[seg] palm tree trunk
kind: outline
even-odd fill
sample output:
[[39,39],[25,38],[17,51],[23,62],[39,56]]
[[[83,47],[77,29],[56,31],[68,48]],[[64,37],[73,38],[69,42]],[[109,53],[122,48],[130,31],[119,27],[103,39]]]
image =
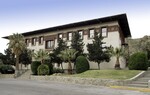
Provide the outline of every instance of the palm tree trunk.
[[16,68],[14,76],[15,78],[19,76],[19,56],[16,56]]
[[100,63],[98,63],[98,68],[100,71]]
[[62,70],[64,70],[63,67],[62,63],[60,63],[61,65]]
[[19,56],[16,56],[16,70],[19,70]]
[[121,69],[120,66],[119,57],[117,57],[116,60],[115,69]]
[[22,65],[23,65],[21,61],[21,71],[22,69]]
[[72,68],[71,61],[68,61],[68,73],[71,74],[72,74]]

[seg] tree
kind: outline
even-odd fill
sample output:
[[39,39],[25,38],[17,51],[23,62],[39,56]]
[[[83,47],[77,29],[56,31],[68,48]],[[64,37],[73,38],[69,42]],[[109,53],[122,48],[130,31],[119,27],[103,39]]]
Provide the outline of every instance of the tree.
[[83,49],[84,45],[83,40],[80,34],[78,33],[80,32],[74,32],[73,37],[71,41],[71,48],[76,50],[77,51],[79,52],[77,53],[75,59],[71,61],[74,62],[74,67],[75,69],[76,65],[75,61],[78,56],[83,55],[83,51],[85,51]]
[[[32,54],[31,56],[32,51],[28,49],[25,49],[24,52],[21,53],[19,59],[20,57],[19,61],[20,59],[20,63],[24,64],[26,67],[27,65],[32,63]],[[21,68],[22,70],[22,66],[21,64]]]
[[72,69],[71,60],[75,59],[76,55],[76,54],[79,52],[74,49],[66,49],[62,51],[61,51],[59,55],[57,56],[63,59],[61,60],[65,60],[63,61],[68,62],[68,73],[71,74],[72,74]]
[[63,60],[59,57],[57,56],[61,53],[60,52],[68,48],[66,42],[65,42],[61,39],[59,39],[58,42],[58,47],[53,50],[53,53],[50,54],[51,58],[51,61],[54,63],[60,64],[62,68],[63,71],[63,67],[62,64]]
[[148,57],[149,60],[150,58],[150,37],[146,35],[146,37],[145,35],[142,39],[141,37],[138,48],[140,48],[140,51],[142,51],[146,53]]
[[6,63],[4,64],[11,65],[15,65],[15,57],[14,52],[13,54],[11,49],[8,49],[4,50],[4,51],[6,59],[5,61]]
[[79,51],[78,52],[76,56],[77,58],[78,56],[83,54],[83,45],[84,47],[83,39],[81,39],[81,35],[77,32],[74,32],[73,39],[72,37],[71,44],[71,48],[77,50],[75,51]]
[[15,56],[12,52],[11,49],[8,49],[4,50],[4,52],[5,54],[0,53],[0,58],[3,62],[3,64],[8,65],[15,65]]
[[93,61],[97,63],[98,65],[99,70],[100,68],[100,63],[105,61],[108,62],[110,61],[110,54],[109,50],[110,52],[109,48],[111,48],[106,46],[105,47],[102,45],[106,43],[102,42],[103,38],[101,34],[98,34],[96,31],[94,39],[92,44],[87,44],[87,49],[89,53],[88,54],[88,59],[91,61]]
[[49,58],[49,53],[48,52],[41,49],[38,51],[36,51],[36,54],[35,52],[33,57],[37,60],[40,60],[42,65],[43,63],[44,65],[44,60]]
[[121,69],[120,66],[120,60],[119,62],[120,57],[124,55],[124,52],[122,48],[121,48],[115,47],[117,48],[112,48],[111,51],[112,55],[116,57],[116,60],[115,69]]
[[10,48],[15,55],[16,57],[16,72],[18,75],[19,65],[19,57],[22,52],[26,47],[24,37],[23,35],[17,33],[15,34],[14,34],[10,36],[9,37],[9,41],[8,46],[9,44],[9,50]]

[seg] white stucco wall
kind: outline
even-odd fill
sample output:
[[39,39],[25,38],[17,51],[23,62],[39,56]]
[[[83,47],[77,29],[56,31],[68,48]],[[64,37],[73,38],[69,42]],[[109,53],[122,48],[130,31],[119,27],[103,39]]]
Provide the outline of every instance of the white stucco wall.
[[[60,30],[52,32],[42,34],[42,36],[55,35],[59,34],[60,33],[66,33],[71,31],[86,30],[92,28],[99,28],[105,26],[109,26],[118,25],[119,27],[118,22],[110,22],[108,23],[99,24],[91,25],[82,27],[78,27],[62,30]],[[110,46],[111,44],[114,48],[116,47],[120,47],[121,45],[121,40],[120,36],[119,31],[114,31],[112,32],[108,32],[108,36],[106,38],[105,37],[103,41],[106,42],[106,46]],[[116,63],[116,59],[113,57],[112,57],[110,62],[109,63],[105,62],[101,63],[101,69],[112,68],[114,68],[114,64]],[[38,51],[40,49],[45,49],[45,40],[43,44],[44,45],[39,45],[37,41],[35,46],[30,45],[32,44],[30,42],[28,48],[33,50]],[[88,36],[89,35],[84,35],[83,37],[83,41],[85,45],[84,48],[84,53],[88,53],[86,45],[89,43],[93,43],[92,42],[93,39],[89,39]],[[97,69],[97,63],[91,62],[90,61],[90,65],[91,69]],[[122,57],[120,60],[121,66],[123,69],[125,66],[125,61]],[[39,34],[37,35],[36,35],[25,37],[27,38],[40,37],[41,35]],[[55,39],[55,42],[54,47],[57,47],[57,39]],[[63,66],[66,70],[68,65],[67,66],[66,62],[64,65],[63,63]],[[71,41],[67,41],[67,42],[68,47],[71,43]],[[62,38],[65,40],[66,40],[66,38]]]

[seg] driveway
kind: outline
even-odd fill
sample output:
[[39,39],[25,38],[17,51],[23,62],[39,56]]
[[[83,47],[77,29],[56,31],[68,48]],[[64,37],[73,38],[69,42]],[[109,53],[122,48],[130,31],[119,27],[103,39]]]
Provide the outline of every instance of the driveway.
[[52,82],[38,81],[25,80],[9,79],[0,79],[0,95],[150,95],[150,93],[145,93],[136,91],[120,90],[110,88],[101,86],[102,87],[90,86],[80,85],[68,84]]

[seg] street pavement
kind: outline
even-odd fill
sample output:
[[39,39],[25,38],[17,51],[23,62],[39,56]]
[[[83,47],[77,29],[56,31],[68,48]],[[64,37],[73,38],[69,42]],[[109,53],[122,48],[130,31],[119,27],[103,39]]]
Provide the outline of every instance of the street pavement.
[[150,93],[146,93],[137,91],[123,90],[113,89],[108,87],[98,86],[80,85],[73,84],[59,83],[54,82],[38,81],[27,80],[9,79],[0,79],[0,95],[150,95]]

